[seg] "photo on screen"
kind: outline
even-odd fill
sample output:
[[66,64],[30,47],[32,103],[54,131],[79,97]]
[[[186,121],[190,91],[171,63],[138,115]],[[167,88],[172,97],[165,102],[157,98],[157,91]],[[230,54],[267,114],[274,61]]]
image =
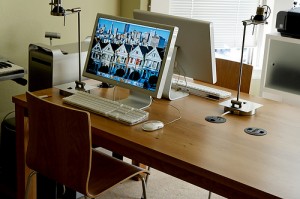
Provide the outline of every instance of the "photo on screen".
[[117,82],[121,82],[151,91],[155,91],[156,89],[158,78],[163,60],[166,55],[166,49],[171,32],[168,30],[126,22],[100,17],[92,39],[92,45],[87,65],[86,72],[94,75],[103,77]]

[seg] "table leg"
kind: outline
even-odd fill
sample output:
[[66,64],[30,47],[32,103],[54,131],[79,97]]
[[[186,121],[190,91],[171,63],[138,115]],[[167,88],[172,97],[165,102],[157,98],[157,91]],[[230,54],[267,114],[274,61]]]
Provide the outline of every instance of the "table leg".
[[[30,170],[26,165],[25,161],[27,145],[28,141],[28,129],[27,120],[24,108],[20,106],[16,105],[15,108],[16,130],[16,152],[17,174],[17,199],[22,199],[24,198],[26,182],[27,182],[27,177],[30,172]],[[33,182],[31,182],[30,193],[29,198],[32,199],[36,199],[36,194],[35,196],[36,190],[35,186],[36,182],[34,177]]]

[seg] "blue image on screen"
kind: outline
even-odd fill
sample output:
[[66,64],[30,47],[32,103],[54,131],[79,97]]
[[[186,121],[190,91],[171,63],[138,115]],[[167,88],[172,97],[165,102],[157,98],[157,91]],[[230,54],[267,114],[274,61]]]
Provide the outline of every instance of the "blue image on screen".
[[162,62],[165,55],[165,51],[170,35],[170,31],[162,29],[136,24],[103,18],[99,18],[92,42],[93,42],[88,61],[87,72],[113,80],[125,83],[152,91],[155,91]]

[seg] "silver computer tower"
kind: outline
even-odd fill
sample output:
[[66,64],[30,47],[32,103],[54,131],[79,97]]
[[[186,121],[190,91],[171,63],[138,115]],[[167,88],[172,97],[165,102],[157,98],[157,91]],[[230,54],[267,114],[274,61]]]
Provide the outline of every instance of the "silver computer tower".
[[[78,43],[73,43],[57,46],[50,46],[42,44],[29,44],[29,54],[28,77],[28,91],[34,91],[52,87],[61,84],[72,82],[79,79],[79,65],[78,57],[79,59],[78,50]],[[87,41],[82,42],[81,53],[81,70],[83,70],[86,58],[89,45],[89,40],[85,40]]]

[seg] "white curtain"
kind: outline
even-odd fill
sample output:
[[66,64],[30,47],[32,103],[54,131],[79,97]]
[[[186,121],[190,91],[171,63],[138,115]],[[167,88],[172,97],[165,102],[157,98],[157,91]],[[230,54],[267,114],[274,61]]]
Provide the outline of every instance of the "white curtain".
[[[256,9],[259,4],[259,0],[169,0],[169,14],[203,20],[212,21],[214,25],[214,32],[215,48],[230,48],[235,47],[240,48],[242,44],[243,29],[244,27],[242,23],[243,20],[248,20],[252,16],[256,14]],[[254,31],[254,35],[252,35],[253,29],[253,26],[247,26],[246,38],[245,47],[256,47],[256,31]],[[257,26],[254,30],[257,30]]]

